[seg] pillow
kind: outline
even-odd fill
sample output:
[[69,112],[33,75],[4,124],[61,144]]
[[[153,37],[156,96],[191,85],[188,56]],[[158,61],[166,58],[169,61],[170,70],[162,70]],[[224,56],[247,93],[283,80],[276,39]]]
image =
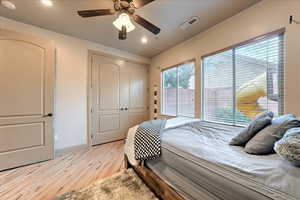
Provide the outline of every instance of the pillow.
[[293,129],[289,129],[281,140],[277,141],[274,146],[274,150],[283,158],[287,160],[297,167],[300,167],[300,128],[291,128]]
[[261,155],[274,153],[274,149],[273,148],[276,141],[280,140],[288,129],[296,127],[300,127],[300,119],[295,118],[295,115],[289,114],[287,115],[283,115],[272,120],[272,124],[268,126],[259,132],[246,144],[245,151],[250,154]]
[[274,112],[265,112],[259,115],[245,128],[235,137],[230,141],[229,145],[243,146],[257,133],[271,123],[274,114],[272,113]]

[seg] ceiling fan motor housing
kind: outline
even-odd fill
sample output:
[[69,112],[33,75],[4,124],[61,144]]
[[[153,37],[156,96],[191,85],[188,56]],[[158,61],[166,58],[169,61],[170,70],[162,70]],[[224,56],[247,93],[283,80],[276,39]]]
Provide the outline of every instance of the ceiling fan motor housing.
[[135,7],[132,1],[133,0],[113,0],[114,2],[114,8],[116,11],[120,11],[127,12],[129,14],[134,14],[135,10]]

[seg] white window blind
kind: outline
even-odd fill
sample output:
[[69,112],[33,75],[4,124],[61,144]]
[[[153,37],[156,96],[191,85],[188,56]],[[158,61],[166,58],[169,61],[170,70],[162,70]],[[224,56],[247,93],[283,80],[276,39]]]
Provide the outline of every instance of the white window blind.
[[236,47],[221,53],[206,57],[203,60],[202,106],[202,115],[204,120],[237,125],[245,125],[258,114],[265,111],[272,111],[277,115],[282,114],[284,109],[284,73],[283,60],[284,56],[283,47],[283,33],[269,36],[241,46]]
[[195,96],[195,62],[186,62],[188,63],[181,64],[172,68],[168,69],[162,71],[162,97],[161,112],[163,115],[174,116],[180,116],[195,117],[195,100],[194,102]]

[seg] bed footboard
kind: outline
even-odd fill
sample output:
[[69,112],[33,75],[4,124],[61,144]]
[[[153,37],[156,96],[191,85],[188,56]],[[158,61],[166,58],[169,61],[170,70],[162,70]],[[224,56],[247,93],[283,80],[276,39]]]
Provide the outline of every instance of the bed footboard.
[[131,168],[135,169],[134,170],[138,175],[146,184],[160,199],[165,200],[186,200],[178,194],[173,188],[166,183],[159,177],[150,169],[145,166],[131,166],[126,155],[124,157],[125,163],[125,167],[126,169]]

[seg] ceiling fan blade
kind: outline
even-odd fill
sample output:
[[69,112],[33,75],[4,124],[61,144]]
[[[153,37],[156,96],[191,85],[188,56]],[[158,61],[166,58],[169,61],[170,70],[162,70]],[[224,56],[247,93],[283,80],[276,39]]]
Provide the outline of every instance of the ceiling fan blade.
[[99,9],[97,10],[86,10],[78,11],[78,15],[82,17],[93,17],[97,16],[112,15],[116,12],[115,11],[110,9]]
[[154,1],[155,0],[135,0],[133,1],[136,8],[139,8],[144,6]]
[[160,33],[161,29],[151,23],[138,15],[134,15],[133,19],[134,19],[135,22],[142,26],[146,29],[150,31],[151,32],[156,35]]

